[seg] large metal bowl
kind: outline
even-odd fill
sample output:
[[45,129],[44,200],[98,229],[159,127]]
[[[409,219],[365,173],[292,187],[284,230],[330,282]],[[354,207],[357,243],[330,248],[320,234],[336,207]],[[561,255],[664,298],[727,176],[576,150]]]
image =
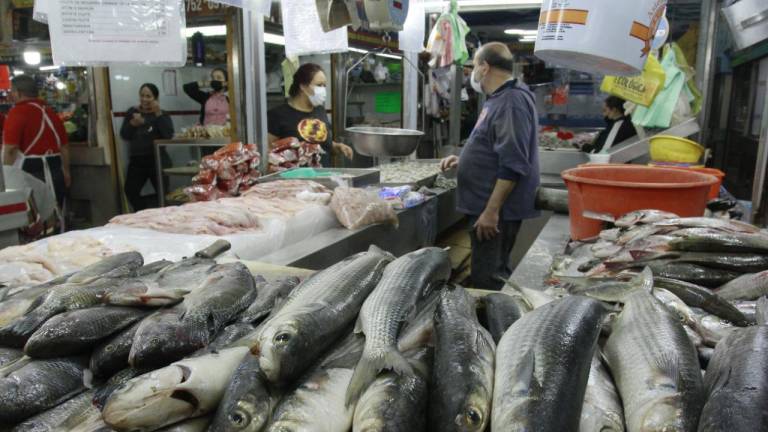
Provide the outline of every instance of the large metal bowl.
[[358,153],[365,156],[376,157],[396,157],[407,156],[413,153],[417,148],[424,133],[420,131],[394,128],[372,127],[352,127],[346,129],[346,133],[353,146]]

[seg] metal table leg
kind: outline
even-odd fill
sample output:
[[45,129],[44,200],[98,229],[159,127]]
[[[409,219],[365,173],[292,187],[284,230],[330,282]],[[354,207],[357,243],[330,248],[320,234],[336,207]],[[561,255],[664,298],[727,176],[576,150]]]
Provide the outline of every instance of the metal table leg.
[[156,160],[157,187],[158,201],[160,207],[165,207],[165,190],[163,180],[163,169],[161,155],[161,144],[157,143],[154,143],[155,156]]

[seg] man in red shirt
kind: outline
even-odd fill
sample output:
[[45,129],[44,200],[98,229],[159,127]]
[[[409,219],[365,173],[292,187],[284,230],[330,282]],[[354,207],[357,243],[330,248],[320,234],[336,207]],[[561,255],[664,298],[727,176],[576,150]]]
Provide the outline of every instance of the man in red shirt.
[[4,124],[3,135],[3,163],[7,165],[15,165],[46,183],[54,190],[59,208],[63,203],[66,188],[70,186],[71,181],[67,135],[63,123],[53,110],[38,98],[38,90],[35,80],[31,77],[23,75],[13,78],[11,96],[16,102],[15,106],[9,111]]

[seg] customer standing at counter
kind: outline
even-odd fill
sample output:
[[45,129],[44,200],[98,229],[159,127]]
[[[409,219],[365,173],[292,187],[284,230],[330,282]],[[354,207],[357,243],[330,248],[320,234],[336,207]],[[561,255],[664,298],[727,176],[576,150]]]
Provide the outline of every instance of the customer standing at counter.
[[320,144],[326,154],[322,156],[322,166],[330,166],[330,154],[342,154],[348,159],[352,159],[354,152],[349,146],[333,141],[330,123],[325,110],[325,105],[327,94],[326,88],[327,80],[322,68],[318,64],[308,63],[303,65],[295,72],[289,92],[287,103],[268,111],[268,138],[270,146],[280,139],[291,137],[314,144]]
[[45,102],[38,98],[38,89],[35,81],[31,76],[21,75],[12,80],[12,97],[15,101],[15,106],[10,110],[4,123],[2,140],[3,144],[3,163],[7,165],[15,165],[44,182],[53,190],[57,203],[56,214],[64,230],[62,209],[66,190],[71,185],[68,139],[63,123],[56,113]]
[[[120,131],[121,137],[129,142],[129,151],[130,157],[124,187],[125,194],[134,211],[142,210],[149,207],[141,196],[141,190],[149,179],[156,191],[158,190],[154,143],[154,139],[171,139],[174,135],[174,127],[171,117],[161,110],[159,104],[159,90],[154,84],[146,83],[140,87],[139,96],[141,101],[137,107],[132,107],[128,110]],[[164,160],[169,157],[164,153],[160,155]],[[164,161],[164,165],[169,164]]]
[[582,151],[589,153],[596,153],[607,152],[611,147],[637,135],[637,132],[632,122],[630,117],[625,115],[624,105],[625,101],[618,97],[614,96],[610,96],[604,101],[603,108],[604,119],[606,123],[606,128],[601,131],[593,143],[583,146]]
[[[191,98],[200,104],[201,108],[199,121],[202,126],[217,125],[222,126],[227,123],[229,112],[229,100],[227,94],[227,74],[225,70],[220,68],[216,68],[212,70],[209,82],[196,81],[188,83],[183,86],[183,91]],[[212,90],[211,92],[202,91],[201,88],[209,86]]]
[[534,206],[535,196],[539,183],[539,167],[537,142],[538,118],[534,97],[525,84],[513,79],[513,57],[508,48],[502,43],[490,43],[481,47],[475,55],[471,83],[476,92],[486,94],[487,98],[474,129],[460,156],[451,156],[441,161],[441,169],[446,170],[458,166],[457,210],[469,217],[472,250],[471,269],[471,283],[476,288],[499,290],[503,285],[501,279],[510,277],[509,258],[523,220],[539,216]]

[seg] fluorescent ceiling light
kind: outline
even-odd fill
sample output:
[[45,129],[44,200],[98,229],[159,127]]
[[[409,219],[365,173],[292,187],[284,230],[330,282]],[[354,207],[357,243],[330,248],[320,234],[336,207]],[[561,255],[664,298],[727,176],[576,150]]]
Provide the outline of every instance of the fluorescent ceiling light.
[[[390,54],[382,53],[375,53],[376,56],[393,59],[400,60],[402,59],[402,56]],[[366,54],[370,52],[362,49],[350,47],[349,51],[355,52],[363,54]]]
[[519,39],[523,41],[532,40],[536,40],[537,38],[537,36],[524,36]]
[[25,51],[23,54],[24,61],[28,64],[31,65],[36,65],[40,64],[42,58],[41,57],[41,53],[38,51]]
[[16,76],[24,75],[25,72],[23,70],[19,70],[17,69],[13,71],[13,75]]
[[49,71],[56,70],[60,69],[60,66],[54,65],[50,65],[48,66],[42,66],[38,69],[41,71]]
[[218,25],[214,26],[188,27],[184,29],[185,37],[189,38],[193,36],[195,33],[200,32],[204,36],[226,36],[227,32],[226,25]]
[[63,82],[59,81],[57,81],[55,85],[55,87],[59,90],[63,90],[67,87],[66,86]]
[[[458,0],[458,6],[460,11],[485,11],[509,9],[519,9],[540,8],[543,0]],[[440,12],[451,3],[447,0],[442,1],[436,0],[427,0],[424,4],[425,12]]]
[[538,32],[537,30],[533,30],[513,29],[508,29],[503,32],[508,35],[527,36],[535,36],[539,33]]
[[278,45],[285,45],[285,37],[282,35],[271,33],[264,33],[264,42],[269,44]]

